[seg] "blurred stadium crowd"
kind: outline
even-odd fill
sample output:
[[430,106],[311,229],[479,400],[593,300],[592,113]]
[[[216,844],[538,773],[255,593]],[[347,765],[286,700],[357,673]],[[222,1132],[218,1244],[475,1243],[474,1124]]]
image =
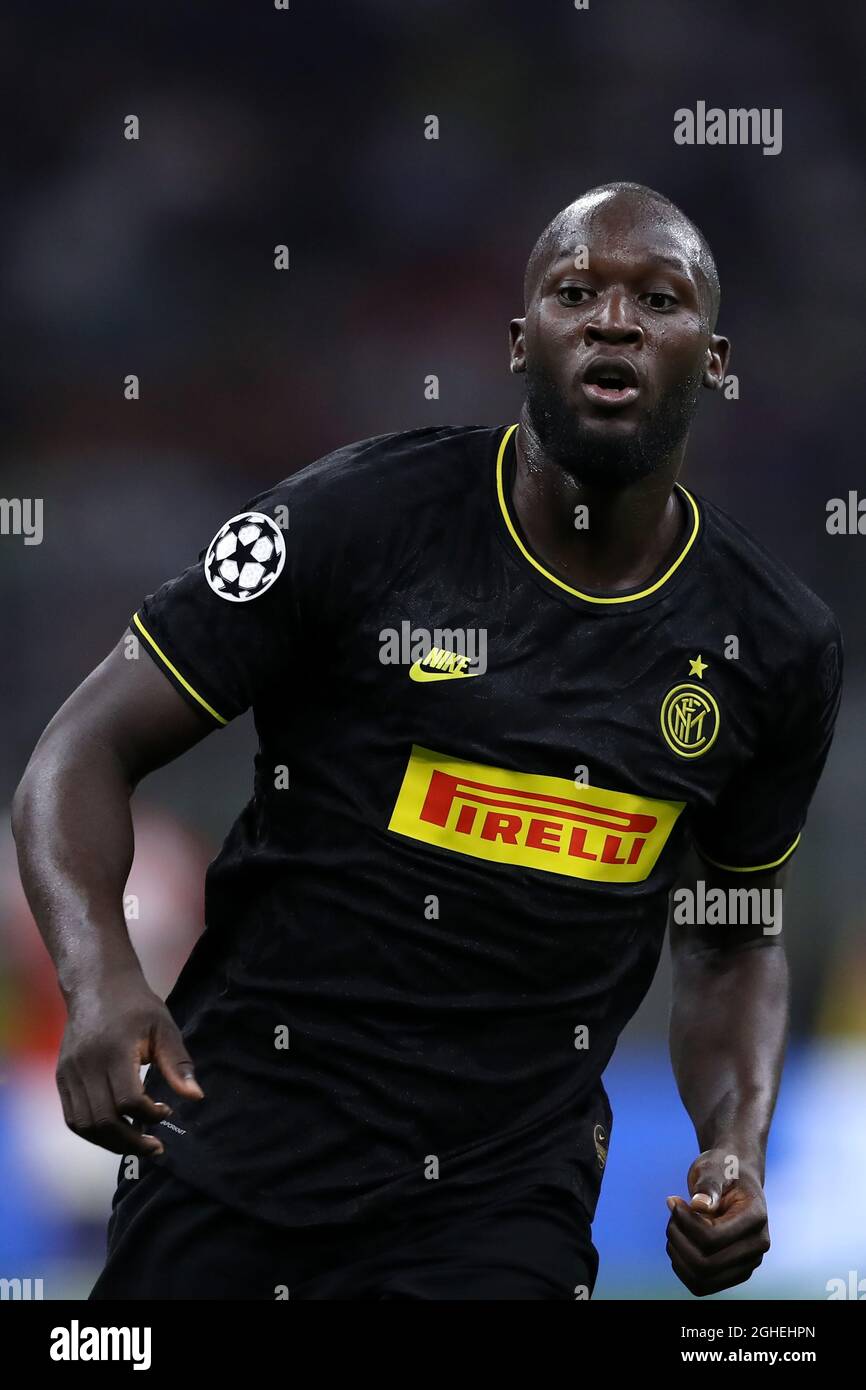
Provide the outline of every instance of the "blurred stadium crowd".
[[[794,978],[793,1051],[771,1155],[771,1221],[779,1250],[747,1292],[822,1297],[824,1281],[866,1261],[866,1205],[860,1180],[866,1155],[866,903],[862,862],[866,538],[826,535],[826,502],[866,483],[861,454],[864,180],[862,69],[866,14],[853,7],[723,5],[615,0],[578,12],[569,4],[432,0],[242,5],[26,5],[12,0],[0,20],[0,95],[7,152],[1,270],[8,350],[3,371],[3,496],[44,498],[44,542],[0,536],[4,680],[0,797],[6,806],[37,735],[60,702],[118,639],[141,596],[190,563],[225,518],[266,485],[349,440],[430,423],[508,423],[517,417],[519,386],[507,373],[507,320],[520,313],[523,264],[538,231],[556,210],[590,185],[620,177],[651,184],[681,203],[709,236],[723,280],[720,330],[732,336],[739,399],[706,399],[692,441],[685,481],[731,511],[832,605],[846,634],[846,691],[835,746],[797,861],[787,931]],[[17,883],[7,817],[0,841],[0,1275],[51,1275],[46,1296],[85,1292],[100,1255],[116,1163],[65,1132],[52,1082],[63,1008]],[[681,1190],[694,1145],[665,1062],[666,964],[609,1074],[617,1120],[596,1239],[603,1253],[598,1295],[679,1296],[664,1255],[665,1194]],[[244,720],[148,782],[137,800],[138,852],[129,891],[139,901],[131,925],[154,987],[167,990],[201,924],[202,871],[249,792],[252,730]],[[784,152],[674,145],[674,110],[697,101],[784,110]],[[274,246],[289,246],[290,270],[274,271]],[[140,400],[124,399],[126,374],[140,376]],[[126,115],[139,116],[140,139],[123,139]],[[427,115],[439,117],[439,140],[423,138]],[[425,399],[425,377],[439,376],[439,400]]]

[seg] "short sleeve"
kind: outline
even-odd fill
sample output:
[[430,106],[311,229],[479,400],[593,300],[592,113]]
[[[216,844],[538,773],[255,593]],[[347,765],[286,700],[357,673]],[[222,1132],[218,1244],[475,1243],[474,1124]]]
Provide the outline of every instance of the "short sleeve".
[[727,871],[748,873],[780,867],[798,847],[810,803],[829,753],[841,696],[842,678],[842,642],[834,619],[831,632],[826,630],[787,692],[777,692],[778,712],[751,760],[726,786],[713,809],[693,815],[692,830],[695,847],[707,862]]
[[291,564],[287,564],[288,544],[283,513],[277,492],[261,494],[247,508],[225,522],[192,566],[147,597],[132,617],[130,626],[143,648],[182,695],[204,717],[222,726],[273,691],[286,669],[294,622]]

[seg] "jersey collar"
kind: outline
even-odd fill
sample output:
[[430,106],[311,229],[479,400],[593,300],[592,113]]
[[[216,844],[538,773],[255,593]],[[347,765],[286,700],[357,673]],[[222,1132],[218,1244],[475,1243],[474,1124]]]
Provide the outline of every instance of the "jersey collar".
[[579,590],[551,571],[532,553],[522,535],[516,519],[512,514],[507,494],[506,481],[508,474],[505,461],[509,456],[512,464],[515,460],[517,423],[506,428],[497,450],[495,470],[496,496],[500,515],[513,545],[527,563],[546,581],[562,593],[598,609],[613,609],[653,601],[679,572],[695,547],[701,530],[701,513],[696,498],[678,482],[674,485],[684,499],[690,521],[687,536],[678,554],[664,572],[643,588],[625,591],[614,595]]

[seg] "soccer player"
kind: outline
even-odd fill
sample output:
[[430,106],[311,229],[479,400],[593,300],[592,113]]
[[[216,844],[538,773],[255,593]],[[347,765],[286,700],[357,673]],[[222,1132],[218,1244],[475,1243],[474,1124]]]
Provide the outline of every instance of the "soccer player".
[[[705,238],[670,200],[637,184],[605,184],[574,201],[541,233],[525,272],[525,316],[511,322],[511,370],[526,377],[518,425],[421,428],[349,444],[257,496],[219,531],[197,562],[142,602],[125,637],[58,712],[39,742],[16,796],[14,819],[24,882],[69,1009],[57,1076],[67,1125],[84,1138],[124,1155],[96,1298],[521,1299],[590,1297],[599,1259],[590,1235],[613,1121],[602,1077],[620,1034],[649,988],[665,937],[670,893],[685,876],[699,902],[734,888],[778,889],[828,752],[840,694],[840,631],[827,607],[720,509],[678,482],[699,393],[723,385],[730,343],[716,332],[719,280]],[[787,1011],[786,960],[776,915],[673,914],[672,1065],[698,1141],[682,1195],[668,1197],[667,1249],[676,1275],[698,1296],[746,1281],[769,1246],[763,1184],[766,1143],[782,1065]],[[128,938],[121,902],[133,852],[129,797],[141,779],[251,707],[258,736],[253,793],[207,874],[205,928],[165,1005],[148,987]]]

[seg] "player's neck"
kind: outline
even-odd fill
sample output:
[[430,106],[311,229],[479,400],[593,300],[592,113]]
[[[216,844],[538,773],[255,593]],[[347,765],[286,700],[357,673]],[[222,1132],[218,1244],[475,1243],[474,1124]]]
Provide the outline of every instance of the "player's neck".
[[601,489],[578,482],[557,464],[534,451],[531,468],[526,460],[522,424],[516,435],[516,465],[511,502],[530,546],[542,562],[578,588],[614,591],[636,587],[651,578],[680,544],[684,518],[672,488],[682,463],[685,443],[650,475],[623,489]]

